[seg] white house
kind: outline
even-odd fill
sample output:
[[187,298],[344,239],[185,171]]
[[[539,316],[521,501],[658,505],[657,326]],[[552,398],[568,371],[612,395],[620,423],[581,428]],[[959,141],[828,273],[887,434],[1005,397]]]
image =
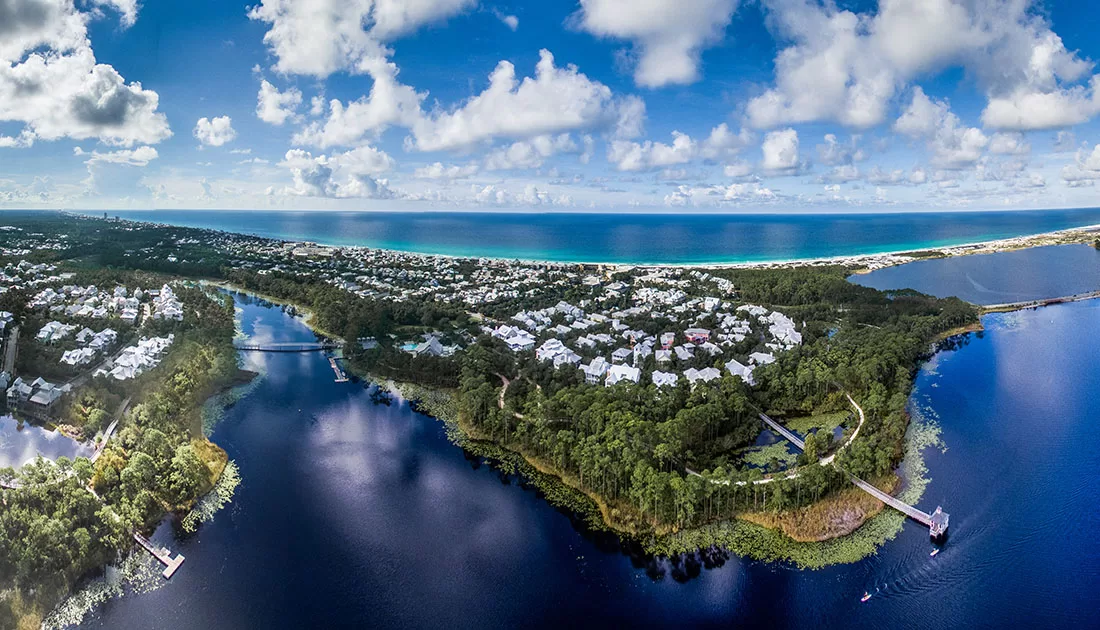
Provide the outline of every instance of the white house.
[[567,350],[564,345],[559,339],[551,338],[544,342],[536,351],[536,358],[541,361],[551,360],[557,355]]
[[630,348],[618,348],[612,352],[611,356],[612,358],[612,362],[617,364],[623,362],[627,359],[630,358],[633,352]]
[[580,366],[580,369],[585,372],[586,380],[589,384],[595,384],[599,382],[608,371],[609,367],[609,363],[602,357],[597,357],[589,364]]
[[659,387],[667,385],[675,386],[678,380],[678,375],[674,373],[670,373],[658,371],[654,371],[651,376],[653,384]]
[[688,328],[683,332],[686,338],[693,343],[697,344],[701,344],[709,341],[710,331],[706,329],[698,328]]
[[690,368],[684,372],[684,375],[692,385],[695,385],[698,381],[709,382],[721,377],[720,371],[712,367],[708,367],[701,370]]
[[671,347],[675,341],[675,336],[676,336],[674,332],[665,332],[660,335],[660,343],[663,349],[667,350],[671,348]]
[[563,352],[553,357],[554,368],[558,368],[563,365],[567,364],[576,366],[580,363],[581,359],[580,355],[566,348]]
[[748,356],[750,360],[758,365],[766,365],[772,363],[776,360],[774,355],[769,353],[754,352]]
[[634,367],[625,365],[613,365],[608,371],[605,382],[605,386],[611,386],[621,381],[629,381],[634,383],[638,383],[640,378],[640,370]]
[[711,356],[722,354],[722,350],[716,345],[708,341],[704,343],[699,346],[700,349],[706,352]]
[[733,375],[741,378],[741,380],[750,385],[755,385],[752,373],[755,366],[746,366],[742,364],[735,359],[732,359],[725,364],[726,369]]

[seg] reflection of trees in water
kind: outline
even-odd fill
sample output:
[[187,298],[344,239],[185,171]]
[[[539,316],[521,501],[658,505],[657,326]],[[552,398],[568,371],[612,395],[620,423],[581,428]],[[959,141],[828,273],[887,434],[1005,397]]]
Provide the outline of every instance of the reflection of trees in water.
[[729,551],[716,546],[709,547],[692,552],[665,556],[648,553],[641,542],[606,530],[593,528],[585,515],[573,509],[547,501],[545,493],[524,477],[493,466],[487,458],[463,449],[464,458],[474,471],[489,465],[503,485],[511,485],[535,494],[539,499],[570,520],[572,528],[604,555],[621,555],[628,559],[634,569],[642,571],[655,583],[670,577],[678,583],[685,583],[700,576],[703,570],[719,569],[732,557]]
[[984,338],[984,330],[971,333],[966,333],[947,338],[937,343],[934,348],[933,353],[955,351],[967,346],[971,342],[972,336],[980,339]]

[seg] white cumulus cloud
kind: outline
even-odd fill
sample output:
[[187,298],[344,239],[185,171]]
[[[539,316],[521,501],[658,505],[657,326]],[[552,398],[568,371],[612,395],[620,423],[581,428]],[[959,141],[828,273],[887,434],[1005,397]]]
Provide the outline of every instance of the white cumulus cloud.
[[921,88],[916,86],[909,106],[896,121],[894,125],[895,130],[914,139],[925,139],[932,154],[933,163],[944,168],[957,168],[971,165],[978,161],[990,141],[980,129],[964,126],[945,101],[935,101],[928,97]]
[[269,28],[264,37],[264,42],[277,60],[274,68],[281,73],[308,75],[323,79],[340,70],[358,73],[366,72],[368,67],[386,59],[389,53],[385,43],[416,30],[422,26],[444,20],[475,4],[474,0],[264,0],[249,10],[249,18],[269,24]]
[[697,142],[687,135],[678,131],[672,131],[673,140],[671,144],[648,141],[641,143],[619,140],[615,140],[610,143],[608,151],[608,160],[620,171],[634,171],[687,163],[695,157],[697,152]]
[[495,138],[524,138],[539,135],[590,129],[615,123],[618,105],[608,87],[587,77],[574,66],[556,67],[552,53],[543,49],[533,77],[517,78],[514,65],[502,60],[489,77],[489,86],[482,92],[451,111],[438,111],[424,117],[413,127],[413,146],[419,150],[430,151],[462,148]]
[[288,120],[295,117],[297,109],[302,103],[302,93],[297,89],[293,87],[281,92],[272,84],[266,80],[262,80],[260,89],[257,98],[256,114],[259,119],[272,125],[281,126]]
[[1081,85],[1092,65],[1067,49],[1031,0],[880,0],[877,10],[859,13],[811,0],[763,0],[770,22],[779,39],[789,42],[776,57],[775,85],[749,102],[746,111],[752,125],[765,128],[794,123],[833,120],[850,127],[867,128],[886,121],[889,103],[916,79],[953,66],[960,66],[976,79],[989,100],[981,119],[987,127],[1012,130],[1045,129],[1079,123],[1100,112],[1100,99],[1092,81]]
[[342,198],[368,198],[381,199],[394,198],[397,194],[389,188],[387,180],[377,177],[393,168],[393,160],[384,152],[367,145],[350,151],[329,156],[324,155],[314,156],[309,152],[298,149],[294,149],[287,152],[282,163],[291,173],[293,183],[282,191],[284,195]]
[[[172,135],[164,114],[158,112],[159,98],[156,92],[142,88],[141,83],[129,83],[110,65],[98,63],[87,35],[86,25],[89,15],[77,9],[72,0],[3,0],[0,4],[0,121],[24,125],[18,143],[7,141],[8,146],[30,146],[34,140],[93,139],[119,146],[160,142]],[[129,19],[123,11],[123,24]]]
[[230,116],[222,116],[211,119],[204,117],[197,121],[193,134],[204,146],[220,147],[234,140],[237,134],[233,128]]
[[628,40],[634,45],[628,56],[633,62],[634,80],[640,86],[654,88],[672,84],[689,84],[699,79],[700,56],[703,50],[720,41],[737,7],[737,0],[693,0],[686,2],[678,0],[581,0],[581,6],[574,20],[579,28],[597,36]]
[[796,172],[801,166],[799,154],[799,139],[796,131],[791,128],[773,131],[766,134],[761,150],[763,155],[761,165],[764,170],[774,174],[783,174]]

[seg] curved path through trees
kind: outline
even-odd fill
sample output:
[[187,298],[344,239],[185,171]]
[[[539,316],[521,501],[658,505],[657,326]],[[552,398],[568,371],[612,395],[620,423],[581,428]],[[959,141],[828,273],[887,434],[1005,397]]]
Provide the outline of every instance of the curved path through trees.
[[[844,394],[858,413],[860,421],[850,437],[832,454],[818,460],[817,465],[826,466],[833,463],[837,455],[851,444],[858,435],[866,419],[864,411],[849,394]],[[759,417],[770,426],[801,449],[804,449],[804,441],[763,413],[759,412]],[[755,485],[767,484],[779,480],[797,479],[800,475],[796,469],[783,476],[775,476],[753,481],[751,483]],[[728,480],[709,480],[714,484],[744,486],[750,482],[742,481],[732,482]],[[686,472],[690,475],[702,477],[703,475],[685,467]]]

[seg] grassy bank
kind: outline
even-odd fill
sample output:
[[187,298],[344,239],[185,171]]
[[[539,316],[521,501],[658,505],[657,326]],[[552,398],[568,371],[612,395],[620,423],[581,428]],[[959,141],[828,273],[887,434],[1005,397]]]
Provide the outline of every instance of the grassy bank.
[[[803,508],[778,512],[750,512],[739,515],[742,519],[761,526],[782,531],[796,543],[823,542],[851,534],[868,520],[881,512],[885,506],[875,498],[854,486],[835,493]],[[898,487],[900,480],[895,476],[873,483],[877,487],[891,494]]]
[[945,331],[935,338],[935,342],[939,342],[958,336],[982,331],[984,328],[980,319],[970,325],[955,328]]

